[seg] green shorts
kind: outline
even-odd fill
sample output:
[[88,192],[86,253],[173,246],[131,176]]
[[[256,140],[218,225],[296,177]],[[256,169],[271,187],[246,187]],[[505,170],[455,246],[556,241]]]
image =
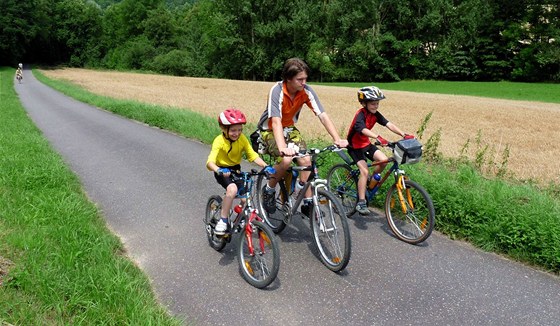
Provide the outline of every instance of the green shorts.
[[[294,125],[289,127],[284,127],[283,131],[285,140],[287,145],[291,143],[299,147],[300,150],[304,150],[307,149],[306,144],[301,135],[298,129]],[[272,130],[261,131],[261,137],[266,147],[268,154],[275,158],[281,157],[274,137],[274,135]]]

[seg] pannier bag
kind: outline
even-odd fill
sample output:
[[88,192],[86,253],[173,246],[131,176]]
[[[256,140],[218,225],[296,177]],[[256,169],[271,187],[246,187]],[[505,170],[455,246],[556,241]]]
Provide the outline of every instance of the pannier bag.
[[258,129],[250,135],[250,140],[253,150],[260,154],[265,154],[265,146],[262,140],[259,129]]
[[417,163],[420,161],[422,154],[422,144],[416,139],[408,139],[406,140],[401,140],[397,142],[394,151],[394,157],[396,161],[400,164],[406,164],[404,163],[411,164]]

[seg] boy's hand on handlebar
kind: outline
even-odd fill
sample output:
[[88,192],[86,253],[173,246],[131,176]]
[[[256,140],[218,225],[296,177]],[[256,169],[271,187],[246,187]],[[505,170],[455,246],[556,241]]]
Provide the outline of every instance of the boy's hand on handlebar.
[[403,138],[406,140],[409,139],[413,139],[416,137],[413,135],[409,134],[405,134]]
[[263,170],[268,177],[270,177],[272,175],[276,173],[276,171],[274,167],[270,166],[266,166]]
[[385,139],[380,135],[378,135],[376,139],[378,143],[382,146],[386,146],[388,145],[388,141]]
[[231,172],[229,168],[220,168],[217,170],[217,174],[220,175],[228,176]]

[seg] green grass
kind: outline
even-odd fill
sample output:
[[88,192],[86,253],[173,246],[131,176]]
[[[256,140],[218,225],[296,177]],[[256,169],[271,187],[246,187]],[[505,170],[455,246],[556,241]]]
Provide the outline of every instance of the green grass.
[[540,83],[495,82],[460,82],[438,81],[404,81],[392,83],[377,83],[373,82],[359,83],[325,83],[321,85],[350,87],[358,89],[364,86],[375,85],[379,87],[383,90],[392,90],[431,93],[477,96],[483,97],[516,100],[535,101],[553,103],[560,103],[560,84]]
[[[436,229],[446,234],[451,238],[464,239],[485,250],[496,252],[556,274],[560,273],[560,189],[558,185],[552,185],[546,190],[530,184],[523,184],[513,180],[507,181],[485,178],[478,173],[471,163],[462,161],[450,164],[444,161],[439,163],[422,163],[404,167],[413,179],[425,187],[432,196],[436,209]],[[92,94],[78,87],[68,83],[49,79],[35,70],[34,73],[37,78],[48,85],[80,100],[131,118],[199,140],[209,144],[219,131],[214,119],[206,116],[184,110],[165,108],[128,101],[116,100]],[[320,172],[324,174],[333,163],[342,161],[334,154],[326,158]],[[318,139],[309,143],[314,146],[325,145],[325,141]],[[382,198],[378,198],[378,207],[382,206]],[[247,133],[251,132],[253,127],[247,127]]]
[[126,256],[121,241],[109,231],[94,204],[88,201],[78,180],[29,119],[21,105],[13,88],[14,69],[0,68],[0,93],[2,106],[0,117],[2,124],[0,131],[0,324],[27,325],[107,324],[112,325],[178,325],[182,322],[175,319],[158,303],[147,278]]

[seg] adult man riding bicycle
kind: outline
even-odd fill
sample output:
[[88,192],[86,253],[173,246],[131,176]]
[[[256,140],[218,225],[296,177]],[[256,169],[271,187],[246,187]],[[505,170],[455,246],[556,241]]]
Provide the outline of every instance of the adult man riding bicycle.
[[[299,150],[306,149],[306,144],[295,124],[304,105],[308,106],[319,119],[334,141],[334,144],[340,147],[346,147],[349,142],[345,139],[341,139],[334,125],[321,104],[317,95],[311,87],[306,84],[309,72],[309,68],[305,62],[298,58],[291,58],[285,62],[282,73],[282,80],[274,85],[270,90],[266,109],[260,119],[258,126],[261,131],[262,139],[266,146],[268,154],[278,159],[278,163],[274,167],[277,173],[270,178],[267,185],[262,188],[265,208],[268,213],[274,213],[276,209],[275,202],[275,187],[278,181],[282,179],[290,165],[294,154]],[[312,200],[311,188],[306,193],[301,210],[305,215],[309,215]],[[297,164],[301,166],[307,166],[311,164],[310,157],[297,159]],[[307,181],[310,172],[302,171],[299,178],[303,181]]]

